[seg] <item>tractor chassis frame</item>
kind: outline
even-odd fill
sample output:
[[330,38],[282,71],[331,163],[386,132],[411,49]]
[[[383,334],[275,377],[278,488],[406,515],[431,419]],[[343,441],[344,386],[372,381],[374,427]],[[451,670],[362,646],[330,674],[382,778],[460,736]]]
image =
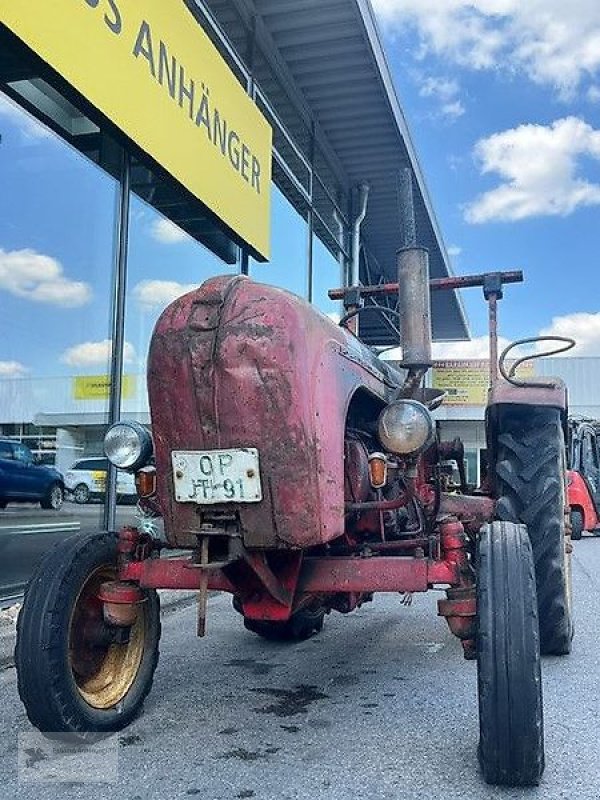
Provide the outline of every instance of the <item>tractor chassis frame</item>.
[[438,602],[438,614],[445,617],[452,632],[461,640],[466,658],[474,658],[476,625],[475,578],[469,552],[472,548],[472,537],[467,535],[461,521],[457,517],[445,516],[438,521],[438,555],[426,556],[423,547],[416,547],[413,554],[377,554],[366,549],[362,553],[349,555],[306,554],[301,551],[274,554],[278,569],[273,570],[265,552],[247,551],[238,545],[239,558],[231,562],[211,563],[206,561],[207,546],[190,552],[189,556],[157,557],[163,545],[135,528],[123,528],[118,537],[119,579],[113,586],[103,585],[102,602],[119,602],[125,586],[147,589],[198,590],[198,635],[204,635],[208,591],[228,592],[237,597],[247,618],[265,621],[286,621],[296,611],[319,599],[331,608],[345,612],[355,609],[377,592],[390,592],[408,595],[437,587],[446,588],[446,598]]

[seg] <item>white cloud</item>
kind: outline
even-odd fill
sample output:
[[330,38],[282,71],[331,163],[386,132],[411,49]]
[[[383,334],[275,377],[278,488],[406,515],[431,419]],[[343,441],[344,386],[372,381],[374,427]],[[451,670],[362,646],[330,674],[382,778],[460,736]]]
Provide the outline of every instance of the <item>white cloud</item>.
[[430,77],[418,79],[420,86],[419,91],[420,97],[430,98],[436,101],[438,105],[437,110],[437,115],[448,118],[452,120],[457,118],[465,113],[465,109],[459,97],[460,89],[458,83],[454,80],[442,77]]
[[448,255],[452,257],[458,257],[462,252],[462,248],[456,245],[450,245],[447,249]]
[[133,295],[141,307],[148,309],[159,307],[164,307],[177,298],[184,294],[197,288],[199,284],[182,284],[174,281],[156,280],[147,280],[137,283],[133,289]]
[[501,0],[384,0],[372,0],[383,22],[396,27],[401,26],[417,33],[418,54],[422,56],[431,53],[447,58],[460,65],[476,69],[502,69],[508,72],[519,70],[535,82],[552,86],[564,97],[568,97],[583,82],[594,77],[600,69],[600,3],[594,0]]
[[63,267],[56,259],[29,249],[6,251],[0,249],[0,290],[4,290],[16,296],[42,303],[46,303],[62,307],[76,307],[84,305],[91,300],[92,294],[89,284],[79,281],[72,281],[64,275]]
[[513,221],[535,216],[554,215],[566,216],[579,207],[600,204],[600,184],[591,183],[578,175],[580,160],[586,158],[600,160],[600,133],[578,117],[566,117],[547,126],[527,124],[495,134],[477,142],[474,152],[483,174],[496,173],[504,180],[500,185],[480,196],[466,208],[465,217],[468,222],[481,223],[492,221]]
[[[433,358],[437,360],[470,359],[485,359],[489,357],[489,337],[485,335],[463,342],[436,342],[432,344]],[[498,342],[498,352],[500,353],[511,342],[503,337],[499,337]]]
[[0,379],[5,378],[23,377],[29,371],[22,363],[15,361],[0,361]]
[[[432,342],[432,356],[434,360],[477,359],[487,359],[489,356],[489,337],[485,335],[467,341],[451,342]],[[385,351],[383,355],[383,360],[401,360],[402,356],[402,349],[399,347]],[[499,353],[511,342],[503,337],[499,337],[498,342],[498,351]]]
[[4,95],[0,95],[0,116],[7,120],[18,128],[25,140],[32,143],[41,140],[54,138],[52,132],[17,104]]
[[[110,339],[96,342],[83,342],[68,349],[61,355],[61,361],[66,364],[73,367],[106,366],[111,358],[112,348],[112,343]],[[133,362],[136,356],[134,348],[129,342],[124,342],[124,362],[129,363]]]
[[164,244],[173,244],[189,240],[189,235],[174,223],[166,218],[161,218],[155,220],[152,224],[150,229],[152,237],[157,241]]
[[593,85],[588,88],[587,94],[587,98],[590,102],[595,103],[600,101],[600,87],[596,85]]
[[[577,312],[570,314],[554,317],[550,325],[540,331],[540,335],[552,335],[572,338],[577,342],[576,347],[563,355],[572,356],[600,356],[600,313]],[[540,344],[541,349],[552,348],[552,342]]]

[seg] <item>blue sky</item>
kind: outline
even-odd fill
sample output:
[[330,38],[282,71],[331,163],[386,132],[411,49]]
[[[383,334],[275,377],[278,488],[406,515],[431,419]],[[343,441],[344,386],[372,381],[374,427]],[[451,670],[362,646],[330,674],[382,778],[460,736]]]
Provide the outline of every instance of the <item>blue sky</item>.
[[[580,343],[580,355],[600,354],[600,14],[598,0],[446,0],[372,0],[380,21],[385,49],[441,227],[455,270],[460,273],[521,268],[527,283],[508,288],[500,310],[502,334],[516,339],[548,329],[561,334],[571,331]],[[462,293],[474,336],[485,334],[485,308],[478,290]],[[438,353],[485,353],[484,341],[470,345],[438,348]]]
[[[501,309],[501,333],[508,339],[551,332],[576,336],[579,355],[600,355],[599,271],[600,233],[600,3],[594,0],[474,0],[373,0],[381,25],[385,49],[440,224],[456,273],[523,268],[527,283],[508,288]],[[104,373],[109,352],[108,325],[115,183],[0,97],[0,377]],[[133,204],[125,359],[130,372],[143,368],[150,330],[161,308],[183,290],[226,268],[213,256],[137,199]],[[289,266],[305,262],[306,228],[274,191],[272,265],[255,268],[255,276],[303,292],[305,279]],[[479,290],[462,294],[475,338],[471,344],[438,346],[438,356],[485,356],[485,307]],[[338,283],[337,265],[319,243],[314,256],[322,271],[316,286],[322,298],[327,285]]]

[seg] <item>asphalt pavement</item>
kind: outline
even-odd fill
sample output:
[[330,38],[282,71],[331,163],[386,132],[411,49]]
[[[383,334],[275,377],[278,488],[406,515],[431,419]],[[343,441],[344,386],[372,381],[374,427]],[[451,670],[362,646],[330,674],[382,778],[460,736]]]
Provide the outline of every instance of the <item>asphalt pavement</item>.
[[375,800],[439,798],[527,798],[597,800],[600,796],[600,753],[596,738],[600,700],[600,665],[597,628],[600,615],[600,539],[587,538],[575,544],[574,575],[577,632],[571,657],[543,659],[547,769],[539,789],[501,789],[487,786],[480,777],[476,756],[478,729],[475,663],[463,661],[460,647],[436,612],[437,592],[415,597],[412,607],[403,608],[397,596],[382,596],[349,617],[331,614],[321,635],[301,644],[270,644],[245,631],[226,594],[209,599],[208,636],[202,640],[194,638],[195,608],[189,605],[164,615],[161,657],[153,688],[141,717],[114,740],[119,764],[113,784],[103,784],[79,783],[18,783],[17,735],[31,730],[17,696],[14,668],[0,672],[0,782],[2,798],[148,800],[200,797],[204,800],[271,799]]
[[[0,609],[18,601],[37,561],[49,550],[60,541],[78,532],[87,533],[102,529],[102,503],[92,503],[79,505],[66,501],[59,511],[44,510],[37,504],[9,504],[7,508],[0,511]],[[118,506],[116,519],[118,528],[128,524],[135,524],[136,505],[123,503]]]

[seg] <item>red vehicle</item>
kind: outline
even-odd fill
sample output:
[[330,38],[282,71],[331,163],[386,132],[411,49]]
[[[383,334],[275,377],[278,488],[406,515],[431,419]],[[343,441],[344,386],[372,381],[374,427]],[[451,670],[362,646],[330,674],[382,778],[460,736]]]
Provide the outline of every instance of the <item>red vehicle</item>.
[[571,536],[573,540],[580,540],[584,530],[600,536],[600,423],[590,419],[570,419],[569,424],[569,460],[568,483],[568,501],[570,506]]
[[[204,635],[208,589],[230,592],[247,629],[263,637],[293,641],[319,632],[329,611],[348,613],[370,600],[374,592],[408,593],[446,588],[438,610],[462,644],[465,657],[477,660],[480,728],[479,756],[486,782],[525,786],[539,783],[544,765],[540,653],[567,654],[571,648],[570,544],[565,524],[565,470],[566,391],[562,382],[522,383],[496,359],[496,306],[504,283],[522,280],[520,273],[428,280],[428,253],[415,245],[398,252],[398,284],[345,287],[329,294],[345,300],[347,312],[338,326],[299,297],[241,276],[216,277],[171,304],[158,320],[151,343],[148,372],[153,438],[140,426],[121,422],[107,432],[104,451],[114,466],[134,472],[147,517],[162,515],[168,544],[152,537],[150,525],[70,539],[39,564],[27,591],[19,621],[16,658],[20,694],[31,722],[44,732],[64,731],[78,737],[118,730],[134,719],[149,691],[157,663],[160,628],[157,588],[198,589],[198,634]],[[442,462],[457,455],[456,443],[437,442],[431,411],[444,400],[440,391],[423,388],[423,378],[431,364],[430,291],[480,285],[490,304],[492,383],[486,421],[491,468],[487,493],[444,494]],[[397,297],[399,310],[379,309],[399,323],[403,347],[402,372],[383,362],[356,336],[357,321],[372,310],[363,299],[384,293]],[[168,547],[186,550],[182,557],[161,558]]]

